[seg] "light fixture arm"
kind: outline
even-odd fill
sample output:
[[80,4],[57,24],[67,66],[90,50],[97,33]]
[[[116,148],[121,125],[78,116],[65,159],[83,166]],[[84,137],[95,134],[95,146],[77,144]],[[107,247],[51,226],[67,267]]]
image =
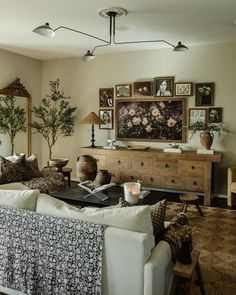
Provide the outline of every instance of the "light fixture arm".
[[114,12],[110,14],[110,18],[112,19],[112,25],[113,29],[112,33],[113,37],[113,43],[117,45],[127,44],[144,43],[153,43],[160,42],[165,43],[173,47],[174,49],[175,47],[176,46],[172,44],[167,41],[163,40],[152,40],[144,41],[146,40],[134,41],[117,42],[116,43],[115,36],[115,24],[116,12],[115,14]]
[[70,28],[65,26],[60,26],[53,30],[54,32],[60,29],[64,29],[78,33],[82,34],[83,35],[88,36],[90,37],[106,43],[107,43],[108,46],[111,42],[111,40],[109,41],[105,40],[90,34],[80,31],[79,31],[75,29]]

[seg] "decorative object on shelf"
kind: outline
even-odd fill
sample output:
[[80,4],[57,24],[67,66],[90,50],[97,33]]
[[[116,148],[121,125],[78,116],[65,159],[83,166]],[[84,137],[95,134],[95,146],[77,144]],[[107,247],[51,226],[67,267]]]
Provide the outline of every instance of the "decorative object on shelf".
[[93,156],[87,155],[83,155],[77,158],[76,169],[77,176],[80,182],[82,182],[88,180],[94,181],[95,177],[96,179],[97,169],[97,161]]
[[223,108],[221,107],[217,107],[215,108],[208,108],[208,118],[207,122],[210,123],[222,123],[222,121],[223,117],[222,119]]
[[124,196],[126,201],[132,204],[135,204],[139,202],[139,198],[141,186],[141,184],[137,182],[127,182],[123,184],[124,190]]
[[174,77],[158,77],[154,78],[154,86],[155,96],[166,97],[172,97],[174,93]]
[[182,153],[183,151],[182,149],[178,144],[174,143],[170,143],[168,146],[163,149],[163,152],[179,153]]
[[230,133],[230,130],[227,128],[226,128],[224,123],[223,122],[221,123],[212,124],[212,123],[195,122],[193,123],[189,123],[188,127],[187,127],[190,133],[190,140],[194,134],[198,131],[202,132],[203,131],[214,132],[218,133],[219,137],[222,133]]
[[109,184],[111,180],[112,176],[111,172],[108,171],[108,170],[100,169],[102,170],[98,170],[97,173],[95,180],[95,183],[100,186],[104,185],[105,184]]
[[99,109],[99,118],[100,118],[102,122],[99,124],[99,128],[102,129],[107,129],[109,130],[113,129],[113,110],[107,109]]
[[196,96],[195,101],[195,105],[198,106],[213,106],[214,104],[214,83],[212,82],[208,83],[196,83],[195,86],[195,94]]
[[100,88],[99,91],[99,106],[102,107],[113,107],[114,105],[114,88]]
[[213,142],[214,136],[215,135],[211,132],[207,131],[204,131],[200,132],[200,142],[203,147],[208,150],[210,150],[211,147]]
[[90,124],[92,125],[91,138],[91,143],[92,143],[90,147],[95,147],[95,143],[94,145],[95,140],[94,129],[94,125],[97,124],[97,125],[103,123],[103,121],[93,112],[89,113],[80,123],[81,124]]
[[133,96],[136,97],[153,97],[153,81],[138,81],[133,83]]
[[183,127],[185,124],[185,98],[181,98],[163,99],[165,98],[156,100],[145,99],[147,100],[135,99],[130,100],[120,99],[116,99],[116,139],[121,140],[129,140],[142,141],[146,140],[153,141],[164,141],[185,142],[185,131]]
[[120,146],[113,144],[117,141],[114,139],[107,139],[107,141],[108,145],[103,147],[105,149],[116,149]]
[[49,160],[52,159],[52,149],[55,144],[60,136],[71,136],[74,131],[74,127],[75,117],[73,114],[78,107],[70,107],[70,96],[65,96],[63,91],[60,88],[60,79],[56,79],[55,81],[49,81],[50,89],[51,93],[42,99],[42,105],[38,107],[34,106],[32,110],[35,116],[39,120],[33,121],[31,125],[35,132],[40,133],[46,141],[48,145],[49,153]]
[[49,162],[49,166],[52,167],[56,167],[57,172],[58,171],[62,171],[62,168],[67,165],[69,161],[68,159],[63,159],[64,158],[60,159],[50,159]]
[[146,150],[150,149],[150,147],[141,145],[127,145],[127,149],[134,150]]
[[176,82],[175,85],[175,96],[192,96],[193,94],[193,83],[191,82]]
[[116,97],[131,97],[131,84],[120,84],[115,86],[116,93]]
[[188,50],[188,48],[179,41],[176,46],[164,40],[151,40],[143,41],[145,40],[133,41],[129,41],[117,42],[115,38],[116,26],[115,28],[116,21],[116,17],[124,16],[128,13],[126,9],[118,7],[109,8],[103,9],[98,12],[100,16],[105,18],[109,18],[109,26],[110,32],[109,37],[110,35],[109,41],[96,36],[65,26],[60,26],[53,30],[49,25],[49,23],[45,23],[45,25],[41,25],[35,28],[33,32],[43,36],[52,38],[55,37],[55,32],[58,30],[63,29],[75,32],[92,38],[101,41],[103,44],[95,46],[92,51],[88,50],[86,54],[81,57],[82,61],[86,62],[94,59],[95,57],[93,54],[95,49],[113,44],[117,45],[124,44],[128,44],[151,43],[156,42],[160,43],[164,43],[174,48],[173,51],[180,52]]

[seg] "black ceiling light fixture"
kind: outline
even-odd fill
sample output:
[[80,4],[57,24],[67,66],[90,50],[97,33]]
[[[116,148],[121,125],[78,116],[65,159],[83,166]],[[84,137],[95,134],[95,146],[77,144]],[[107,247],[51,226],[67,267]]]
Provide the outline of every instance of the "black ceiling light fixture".
[[115,38],[116,24],[116,17],[122,16],[127,14],[127,10],[118,7],[103,9],[99,11],[99,15],[106,18],[109,18],[110,22],[110,26],[109,33],[110,33],[109,40],[106,40],[84,32],[79,31],[65,26],[60,26],[53,30],[49,25],[49,22],[44,25],[39,26],[32,31],[40,35],[53,38],[55,36],[55,32],[60,29],[64,29],[72,31],[77,33],[82,34],[95,39],[103,42],[105,44],[95,46],[92,51],[88,50],[86,54],[81,57],[82,61],[86,62],[94,59],[95,57],[93,53],[98,48],[111,45],[112,43],[116,45],[129,44],[147,43],[151,43],[160,42],[165,43],[173,47],[173,51],[180,52],[188,50],[188,48],[180,42],[175,46],[167,41],[163,40],[150,40],[132,41],[120,42],[116,42]]

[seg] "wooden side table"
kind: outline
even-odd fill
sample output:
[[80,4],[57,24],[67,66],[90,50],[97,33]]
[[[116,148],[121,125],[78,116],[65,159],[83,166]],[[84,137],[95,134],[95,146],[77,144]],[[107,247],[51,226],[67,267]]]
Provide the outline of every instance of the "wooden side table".
[[195,275],[200,288],[201,294],[201,295],[205,295],[204,285],[203,284],[202,280],[200,267],[198,259],[199,259],[200,251],[196,250],[192,250],[192,263],[190,264],[181,264],[178,260],[174,266],[173,270],[174,274],[174,278],[172,287],[171,294],[174,295],[176,291],[176,287],[178,283],[179,279],[180,279],[184,280],[187,285],[188,283],[189,291],[189,292],[185,294],[195,295]]
[[199,205],[198,206],[199,197],[197,195],[191,194],[187,194],[185,195],[180,195],[180,200],[184,203],[182,211],[185,213],[187,212],[187,206],[188,204],[192,204],[196,205],[196,207],[200,215],[200,216],[204,217],[204,215]]

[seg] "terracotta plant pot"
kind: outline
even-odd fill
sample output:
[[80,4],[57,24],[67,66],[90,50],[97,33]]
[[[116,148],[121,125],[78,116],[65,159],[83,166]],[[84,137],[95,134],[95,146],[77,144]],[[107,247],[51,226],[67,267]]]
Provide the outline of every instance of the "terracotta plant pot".
[[96,184],[100,185],[101,186],[105,184],[109,184],[111,180],[112,175],[111,174],[108,170],[99,170],[97,173],[97,175],[95,179]]
[[95,158],[89,155],[83,155],[79,157],[78,156],[77,161],[76,167],[77,177],[78,177],[80,182],[82,182],[86,180],[89,180],[94,181],[95,178],[97,173],[97,162]]
[[200,140],[201,144],[205,149],[210,150],[211,147],[213,142],[214,136],[214,134],[208,131],[204,131],[200,133]]

